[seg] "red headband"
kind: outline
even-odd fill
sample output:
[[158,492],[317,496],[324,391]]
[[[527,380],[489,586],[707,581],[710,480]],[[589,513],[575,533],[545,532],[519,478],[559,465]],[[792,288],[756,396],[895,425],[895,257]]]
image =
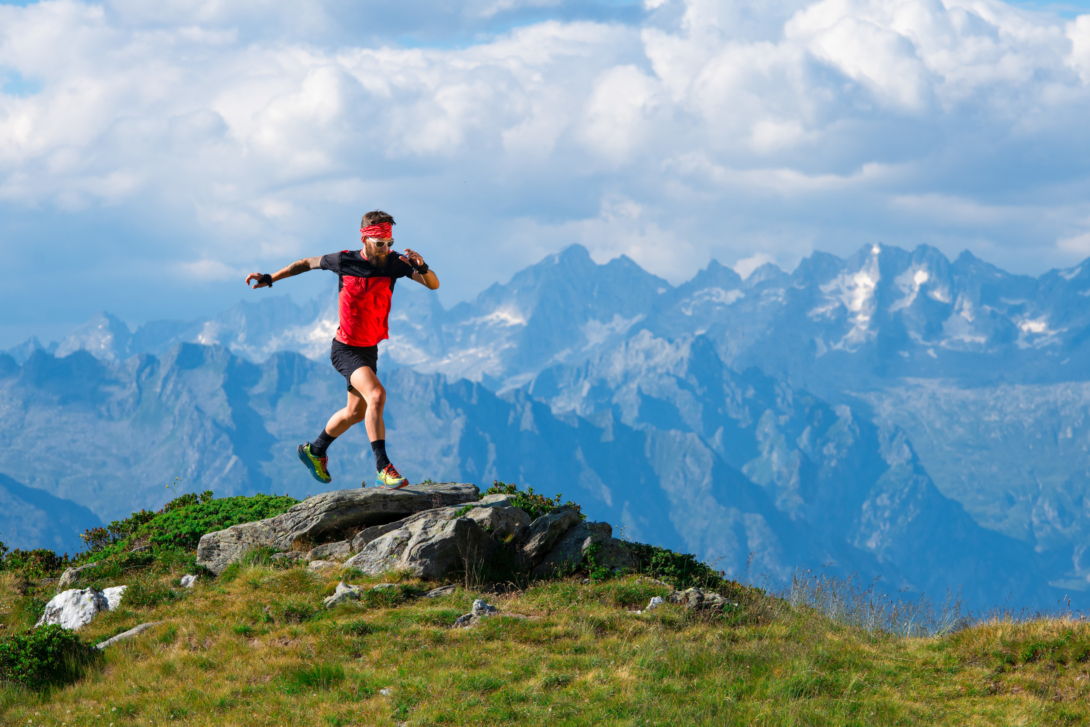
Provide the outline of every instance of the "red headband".
[[361,228],[361,239],[367,237],[384,238],[388,238],[392,237],[392,225],[389,223],[380,223],[371,225]]

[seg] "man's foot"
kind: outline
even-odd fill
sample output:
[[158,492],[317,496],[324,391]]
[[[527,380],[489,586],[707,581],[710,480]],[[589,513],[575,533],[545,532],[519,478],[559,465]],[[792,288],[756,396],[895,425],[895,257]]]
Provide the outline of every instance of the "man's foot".
[[400,489],[406,487],[409,483],[396,469],[391,463],[382,470],[377,473],[376,481],[379,486],[385,489]]
[[328,484],[332,479],[327,468],[327,457],[317,457],[311,453],[311,445],[309,442],[298,446],[297,452],[300,460],[307,466],[314,478],[323,483]]

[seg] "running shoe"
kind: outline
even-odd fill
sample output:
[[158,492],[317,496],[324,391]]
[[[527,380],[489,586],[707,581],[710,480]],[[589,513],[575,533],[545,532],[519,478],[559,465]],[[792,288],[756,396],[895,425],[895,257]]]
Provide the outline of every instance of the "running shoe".
[[382,470],[377,473],[376,481],[379,486],[385,489],[400,489],[406,487],[409,483],[406,478],[401,475],[391,463]]
[[308,442],[298,446],[297,450],[299,458],[307,467],[315,479],[320,482],[328,484],[332,480],[327,468],[328,457],[317,457],[311,453],[311,443]]

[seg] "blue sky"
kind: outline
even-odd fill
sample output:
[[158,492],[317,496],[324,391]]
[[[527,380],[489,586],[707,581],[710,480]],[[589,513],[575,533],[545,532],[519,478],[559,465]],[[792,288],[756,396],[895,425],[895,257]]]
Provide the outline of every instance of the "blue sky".
[[[833,0],[574,2],[565,0],[333,1],[223,3],[216,0],[108,1],[0,2],[0,249],[8,262],[0,276],[0,349],[33,335],[52,340],[101,309],[131,322],[210,315],[245,297],[245,273],[274,270],[295,259],[354,246],[361,212],[381,207],[395,214],[398,244],[419,250],[441,276],[447,306],[576,241],[601,262],[625,254],[676,284],[715,258],[744,272],[767,260],[789,269],[815,249],[845,255],[876,241],[908,247],[930,243],[953,257],[965,248],[1005,269],[1036,274],[1090,257],[1090,0],[1066,3],[1003,3],[996,0]],[[325,291],[329,281],[314,273],[277,287],[301,300]]]

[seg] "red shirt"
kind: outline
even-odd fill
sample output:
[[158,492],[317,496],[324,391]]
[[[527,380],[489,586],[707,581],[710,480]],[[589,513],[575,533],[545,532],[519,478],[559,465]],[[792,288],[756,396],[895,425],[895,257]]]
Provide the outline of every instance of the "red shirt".
[[344,251],[322,256],[320,268],[338,273],[339,279],[339,324],[336,339],[348,345],[366,347],[373,346],[389,337],[388,322],[394,284],[398,278],[411,277],[413,273],[412,267],[399,259],[400,253],[390,250],[384,267],[378,268],[358,250]]

